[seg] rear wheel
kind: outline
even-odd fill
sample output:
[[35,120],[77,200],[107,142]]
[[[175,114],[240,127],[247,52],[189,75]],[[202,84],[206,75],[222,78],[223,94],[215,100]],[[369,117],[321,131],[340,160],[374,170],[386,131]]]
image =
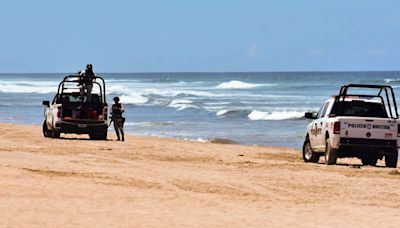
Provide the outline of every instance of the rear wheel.
[[368,154],[364,156],[361,159],[362,163],[364,166],[368,165],[372,166],[376,166],[377,160],[378,162],[378,157],[374,154]]
[[46,121],[46,119],[43,124],[43,129],[42,127],[44,137],[50,137],[52,136],[52,132],[48,129]]
[[399,150],[395,149],[394,150],[390,152],[390,154],[385,155],[385,163],[386,167],[395,168],[397,167],[398,157],[398,151]]
[[332,148],[330,143],[329,138],[326,140],[325,155],[325,162],[327,165],[331,165],[336,164],[337,160],[338,152],[337,150]]
[[303,158],[305,162],[307,162],[318,163],[320,156],[318,153],[316,153],[312,150],[309,138],[306,138],[306,139],[303,145]]

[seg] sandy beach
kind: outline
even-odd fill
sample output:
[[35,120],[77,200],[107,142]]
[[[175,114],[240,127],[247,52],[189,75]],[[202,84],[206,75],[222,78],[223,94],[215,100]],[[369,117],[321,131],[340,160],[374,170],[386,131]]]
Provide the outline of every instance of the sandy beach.
[[115,136],[110,133],[109,141],[89,141],[86,136],[62,135],[62,139],[42,138],[41,126],[0,124],[0,215],[0,227],[206,227],[398,227],[400,223],[400,169],[386,169],[381,162],[379,167],[363,167],[358,159],[339,159],[337,166],[325,166],[323,157],[318,164],[304,164],[300,152],[294,149],[205,143],[146,137],[128,136],[124,143],[115,141]]

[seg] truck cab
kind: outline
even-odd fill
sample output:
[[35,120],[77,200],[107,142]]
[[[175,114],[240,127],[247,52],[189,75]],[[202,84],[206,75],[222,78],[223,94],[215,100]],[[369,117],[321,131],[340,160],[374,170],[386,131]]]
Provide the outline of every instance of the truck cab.
[[80,86],[83,86],[81,76],[75,75],[68,75],[59,84],[57,93],[54,97],[52,101],[43,101],[43,105],[45,106],[44,114],[43,133],[45,137],[60,138],[60,133],[69,134],[88,134],[90,139],[103,140],[107,140],[108,118],[108,106],[106,100],[105,83],[103,78],[96,76],[96,80],[93,84],[93,88],[89,101],[87,94],[82,94]]
[[[387,167],[396,167],[397,163],[400,129],[396,102],[393,90],[390,86],[368,85],[351,84],[342,86],[339,94],[325,101],[322,105],[317,114],[309,112],[305,114],[305,117],[313,120],[307,127],[305,139],[303,146],[303,158],[305,162],[318,162],[320,157],[324,154],[326,164],[330,165],[336,164],[337,158],[352,157],[360,158],[364,165],[375,165],[379,159],[385,158],[385,163]],[[353,90],[363,91],[370,90],[377,92],[362,94],[348,93]]]

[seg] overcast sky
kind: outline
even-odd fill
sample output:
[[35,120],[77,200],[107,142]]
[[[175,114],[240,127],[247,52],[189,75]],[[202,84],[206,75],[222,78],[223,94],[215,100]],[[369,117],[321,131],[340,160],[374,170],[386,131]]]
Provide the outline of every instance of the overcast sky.
[[162,72],[265,71],[337,71],[360,70],[400,70],[400,0],[394,0],[258,0],[112,0],[103,1],[97,0],[8,0],[0,0],[0,72],[74,72],[91,62],[97,72]]

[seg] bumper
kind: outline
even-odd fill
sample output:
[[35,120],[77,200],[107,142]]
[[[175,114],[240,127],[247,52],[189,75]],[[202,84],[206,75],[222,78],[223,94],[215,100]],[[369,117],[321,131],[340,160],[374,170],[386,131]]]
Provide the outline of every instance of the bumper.
[[339,145],[340,149],[349,148],[358,148],[367,150],[386,149],[392,149],[397,148],[397,140],[393,140],[375,139],[369,139],[349,138],[340,138]]
[[60,129],[60,133],[63,133],[85,134],[103,132],[107,131],[108,127],[108,124],[103,121],[61,121],[56,124],[56,127]]

